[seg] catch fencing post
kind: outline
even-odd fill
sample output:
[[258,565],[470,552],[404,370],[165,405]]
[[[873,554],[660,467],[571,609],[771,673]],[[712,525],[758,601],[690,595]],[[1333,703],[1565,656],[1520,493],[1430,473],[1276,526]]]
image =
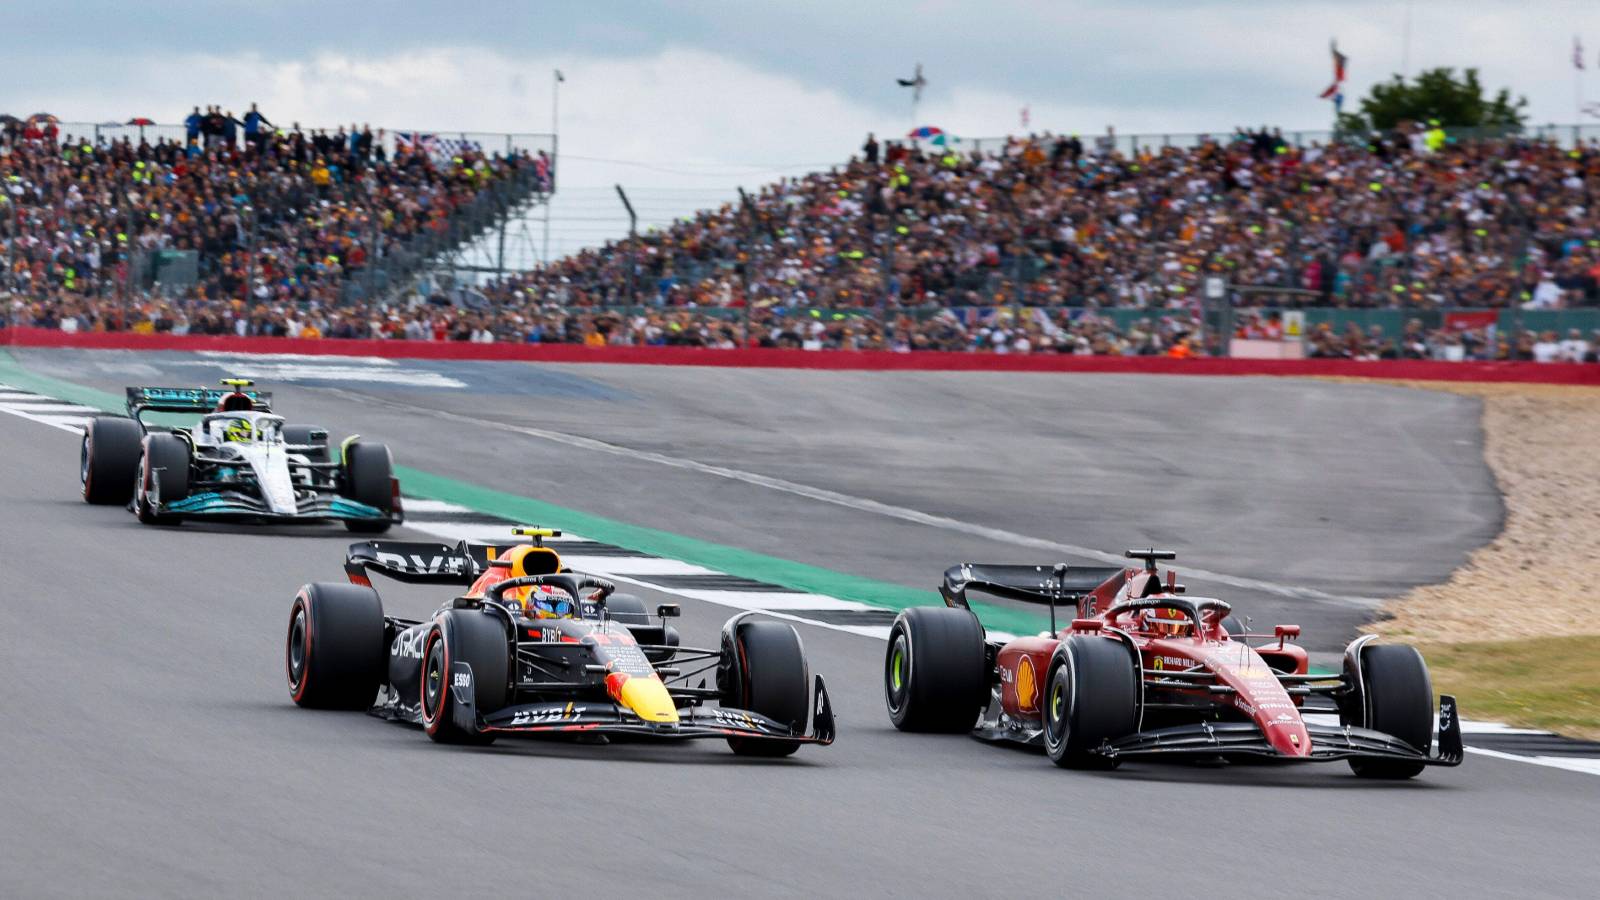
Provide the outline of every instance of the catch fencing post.
[[737,188],[741,201],[741,215],[746,227],[746,257],[742,274],[744,300],[743,307],[743,346],[748,348],[751,344],[753,316],[753,298],[751,292],[751,267],[754,261],[754,243],[755,229],[753,205],[742,186]]
[[629,239],[628,296],[630,305],[637,305],[636,288],[636,274],[638,258],[637,247],[637,216],[622,186],[618,183],[615,188],[628,214],[630,220]]

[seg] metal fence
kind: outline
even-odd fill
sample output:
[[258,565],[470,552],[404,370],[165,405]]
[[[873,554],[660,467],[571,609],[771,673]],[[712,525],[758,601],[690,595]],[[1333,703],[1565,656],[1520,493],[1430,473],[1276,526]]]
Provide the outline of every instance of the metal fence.
[[[1076,134],[1087,152],[1115,152],[1130,156],[1145,152],[1157,152],[1166,148],[1193,148],[1210,141],[1228,143],[1241,138],[1238,131],[1129,134]],[[1464,141],[1518,137],[1529,140],[1550,141],[1565,148],[1600,140],[1600,124],[1546,124],[1526,126],[1519,132],[1503,128],[1474,128],[1462,127],[1446,129],[1447,141]],[[1308,147],[1344,141],[1359,141],[1367,139],[1367,134],[1311,129],[1281,131],[1282,138],[1291,146]],[[944,145],[960,152],[976,151],[997,152],[1019,136],[947,137]],[[1071,132],[1052,133],[1064,137]]]
[[[426,134],[438,139],[456,140],[475,145],[485,153],[536,155],[541,149],[554,158],[556,150],[556,136],[546,133],[462,132],[422,129],[395,129],[383,128],[374,132],[385,153],[393,156],[398,136],[406,134]],[[187,128],[180,124],[135,125],[123,123],[57,122],[62,139],[88,140],[95,145],[126,139],[135,144],[142,140],[152,143],[165,140],[182,144],[187,141]],[[285,134],[297,130],[309,136],[320,130],[332,136],[341,127],[300,126],[298,122],[286,126],[278,123],[275,127],[276,133]],[[349,123],[348,128],[357,128],[359,123]]]

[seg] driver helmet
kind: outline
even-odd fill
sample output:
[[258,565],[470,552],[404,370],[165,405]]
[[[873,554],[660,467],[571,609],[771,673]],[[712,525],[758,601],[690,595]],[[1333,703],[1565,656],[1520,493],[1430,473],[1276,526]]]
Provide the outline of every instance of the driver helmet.
[[575,618],[578,612],[577,605],[572,595],[562,588],[548,585],[532,586],[527,591],[522,600],[524,616],[531,619]]
[[1150,631],[1166,636],[1180,636],[1187,633],[1191,624],[1190,620],[1181,610],[1163,607],[1150,610],[1146,612],[1146,626]]
[[237,418],[229,421],[223,432],[223,441],[228,442],[250,442],[253,438],[253,426],[249,419]]

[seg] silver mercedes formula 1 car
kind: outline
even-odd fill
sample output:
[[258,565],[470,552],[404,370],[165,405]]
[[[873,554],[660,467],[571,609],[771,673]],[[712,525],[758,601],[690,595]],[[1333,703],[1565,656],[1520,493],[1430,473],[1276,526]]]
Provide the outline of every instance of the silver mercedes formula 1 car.
[[[403,521],[399,490],[388,448],[351,437],[337,447],[330,447],[327,428],[288,424],[271,410],[271,393],[254,390],[247,379],[223,379],[224,388],[127,387],[127,416],[98,416],[86,428],[79,461],[83,498],[93,504],[126,504],[145,524],[176,524],[191,517],[256,522],[342,520],[351,531],[377,533]],[[191,427],[165,427],[145,422],[146,413],[199,413],[199,422]]]

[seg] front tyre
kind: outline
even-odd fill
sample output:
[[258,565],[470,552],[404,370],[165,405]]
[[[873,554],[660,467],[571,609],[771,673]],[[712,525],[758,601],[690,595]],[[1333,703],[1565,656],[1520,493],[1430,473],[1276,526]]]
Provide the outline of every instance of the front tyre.
[[[379,510],[387,516],[392,515],[393,503],[392,458],[386,446],[379,443],[355,442],[346,449],[343,470],[342,492],[348,499]],[[344,524],[352,533],[383,533],[390,528],[391,522],[386,518],[381,520],[365,519],[347,519]]]
[[[1430,676],[1420,653],[1412,646],[1383,644],[1363,647],[1360,658],[1363,691],[1360,723],[1352,723],[1398,738],[1425,755],[1430,750],[1433,730],[1433,695]],[[1424,763],[1401,760],[1351,758],[1348,763],[1358,777],[1387,780],[1402,780],[1414,777],[1426,767]]]
[[899,730],[944,733],[961,733],[971,730],[988,701],[989,675],[983,628],[971,611],[946,607],[916,607],[905,610],[893,624],[885,657],[884,682],[886,703],[893,723]]
[[1042,718],[1046,751],[1053,763],[1064,768],[1111,769],[1119,765],[1118,759],[1095,752],[1106,742],[1132,734],[1137,728],[1139,680],[1141,676],[1130,652],[1118,639],[1074,634],[1063,641],[1051,663]]
[[439,743],[485,745],[493,743],[494,735],[463,727],[456,722],[454,711],[459,697],[452,668],[456,662],[465,663],[470,670],[472,698],[475,710],[480,717],[502,708],[507,702],[511,669],[510,637],[504,621],[492,611],[470,610],[446,610],[431,626],[424,641],[420,704],[423,725],[430,738]]
[[[790,728],[793,733],[804,733],[810,706],[810,677],[799,635],[791,625],[774,621],[744,621],[737,625],[731,652],[737,655],[732,671],[739,673],[734,683],[724,688],[724,700],[727,705],[759,714]],[[781,757],[793,754],[801,744],[797,741],[729,737],[728,743],[734,754],[761,757]]]
[[301,588],[292,605],[285,650],[286,673],[291,698],[302,707],[331,709],[360,710],[370,707],[378,689],[387,677],[387,651],[382,603],[376,591],[369,587],[340,583],[312,583]]
[[139,472],[139,487],[135,497],[135,510],[141,523],[159,525],[175,525],[180,523],[181,516],[158,513],[159,506],[183,500],[188,496],[192,454],[188,443],[172,433],[156,433],[146,437]]

